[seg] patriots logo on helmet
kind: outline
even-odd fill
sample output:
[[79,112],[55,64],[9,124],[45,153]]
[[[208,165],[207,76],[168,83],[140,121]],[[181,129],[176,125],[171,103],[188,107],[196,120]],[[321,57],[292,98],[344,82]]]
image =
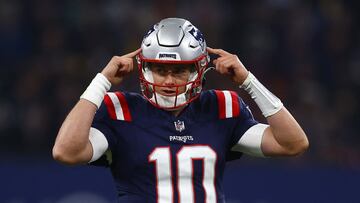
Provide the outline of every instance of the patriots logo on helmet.
[[204,43],[205,41],[203,35],[200,31],[201,30],[195,29],[197,28],[192,28],[189,32],[199,43],[202,49],[204,49]]
[[145,35],[143,38],[145,39],[147,37],[153,32],[155,31],[155,26],[153,26]]

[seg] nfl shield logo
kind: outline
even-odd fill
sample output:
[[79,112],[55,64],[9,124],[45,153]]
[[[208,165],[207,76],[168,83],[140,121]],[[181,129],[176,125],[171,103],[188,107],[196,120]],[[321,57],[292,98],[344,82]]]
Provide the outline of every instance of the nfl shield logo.
[[185,128],[184,121],[181,121],[179,120],[174,122],[175,128],[176,130],[180,132],[184,130],[185,130]]

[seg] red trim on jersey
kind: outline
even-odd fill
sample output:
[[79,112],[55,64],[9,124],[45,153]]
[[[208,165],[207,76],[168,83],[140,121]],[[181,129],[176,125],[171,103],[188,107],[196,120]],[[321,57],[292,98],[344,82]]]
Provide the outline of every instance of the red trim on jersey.
[[218,100],[218,104],[219,118],[221,119],[225,119],[226,117],[225,97],[223,92],[219,90],[215,90],[216,95]]
[[124,93],[119,92],[115,92],[115,93],[118,98],[120,102],[121,107],[123,112],[125,122],[126,121],[132,121],[131,115],[130,112],[128,105],[128,104],[124,95],[122,94]]
[[114,105],[109,95],[106,94],[104,98],[104,102],[107,107],[107,110],[109,114],[110,118],[116,120],[117,118],[116,116],[115,109]]
[[232,91],[230,91],[231,96],[232,100],[232,111],[233,115],[231,116],[235,117],[239,116],[240,112],[240,105],[238,96],[236,92]]

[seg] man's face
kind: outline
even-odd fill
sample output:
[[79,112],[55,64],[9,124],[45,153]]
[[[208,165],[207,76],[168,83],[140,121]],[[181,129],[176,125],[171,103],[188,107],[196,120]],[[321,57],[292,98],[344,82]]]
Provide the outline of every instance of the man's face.
[[175,96],[177,88],[176,85],[181,85],[178,89],[178,94],[184,93],[186,89],[185,85],[188,81],[191,73],[196,70],[194,65],[182,64],[159,64],[153,63],[149,65],[152,72],[154,83],[158,85],[171,86],[173,87],[156,87],[155,90],[158,93],[165,96]]

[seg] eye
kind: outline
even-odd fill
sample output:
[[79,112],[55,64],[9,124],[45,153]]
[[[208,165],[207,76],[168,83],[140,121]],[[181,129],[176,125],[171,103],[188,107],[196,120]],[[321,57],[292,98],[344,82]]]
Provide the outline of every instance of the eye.
[[168,73],[168,71],[167,71],[163,68],[159,68],[157,71],[157,73],[161,74],[159,75],[164,75]]
[[158,74],[164,74],[166,71],[165,72],[164,67],[160,66],[153,66],[152,68],[151,66],[151,71]]
[[185,69],[181,67],[176,67],[178,68],[174,68],[172,72],[175,74],[182,74],[186,72],[186,70]]

